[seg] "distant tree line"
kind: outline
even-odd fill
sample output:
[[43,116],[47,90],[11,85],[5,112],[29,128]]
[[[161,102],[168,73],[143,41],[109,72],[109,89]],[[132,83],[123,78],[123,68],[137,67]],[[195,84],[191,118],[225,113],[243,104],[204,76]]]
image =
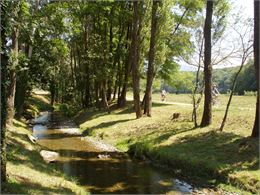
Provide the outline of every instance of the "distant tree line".
[[[163,88],[169,92],[178,94],[179,93],[191,93],[194,85],[196,75],[196,71],[183,71],[174,73],[173,78],[170,82],[161,81],[162,85],[154,90],[158,91]],[[255,74],[255,70],[253,60],[249,60],[238,76],[237,83],[234,93],[238,95],[243,95],[247,92],[257,92],[257,87]],[[213,72],[213,83],[217,85],[219,92],[223,94],[227,94],[230,90],[231,86],[234,76],[237,71],[239,67],[226,67],[228,68],[214,69]],[[202,80],[202,77],[199,79]]]

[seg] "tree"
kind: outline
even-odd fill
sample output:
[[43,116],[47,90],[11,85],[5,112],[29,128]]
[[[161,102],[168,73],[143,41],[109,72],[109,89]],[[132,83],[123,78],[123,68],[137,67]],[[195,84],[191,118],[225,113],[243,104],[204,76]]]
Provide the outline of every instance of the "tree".
[[16,66],[17,68],[19,62],[18,59],[19,50],[18,45],[19,47],[18,43],[20,28],[19,20],[18,19],[21,12],[20,11],[21,1],[16,2],[13,2],[13,17],[15,21],[14,25],[13,23],[12,38],[11,36],[12,41],[11,56],[12,54],[11,61],[11,66],[9,66],[9,74],[8,74],[10,81],[7,92],[7,116],[6,120],[7,124],[12,125],[13,123],[13,118],[15,113],[14,106],[15,97],[16,83],[17,74],[16,71]]
[[153,81],[155,74],[154,60],[155,58],[155,51],[157,35],[157,25],[158,21],[157,10],[160,2],[156,0],[153,0],[152,11],[151,28],[150,45],[148,61],[147,81],[146,86],[144,102],[144,114],[148,115],[146,116],[151,116],[152,100],[152,87]]
[[140,103],[140,74],[139,70],[140,62],[140,34],[142,26],[141,25],[141,16],[142,2],[136,1],[134,1],[133,4],[134,11],[133,18],[133,28],[132,32],[131,49],[131,53],[132,73],[132,78],[134,106],[135,111],[136,115],[136,119],[142,117],[142,113]]
[[[251,30],[247,30],[250,29],[250,25],[245,23],[244,22],[244,26],[248,26],[245,31],[246,32],[241,32],[237,30],[235,30],[236,32],[239,36],[239,39],[235,41],[238,42],[240,42],[242,45],[242,51],[238,51],[239,53],[241,52],[242,54],[238,57],[242,59],[241,60],[240,66],[234,77],[230,91],[230,93],[224,116],[220,127],[220,131],[223,131],[227,118],[229,109],[236,86],[237,81],[238,77],[248,58],[252,52],[252,45],[250,41],[246,40],[248,37],[248,33],[251,34]],[[243,29],[243,27],[240,27],[240,29]]]
[[1,23],[1,73],[0,78],[1,82],[0,90],[1,96],[1,123],[1,183],[6,181],[6,145],[5,141],[6,123],[6,72],[8,61],[8,57],[6,51],[6,28],[7,26],[6,21],[8,20],[3,20],[3,18],[6,19],[6,1],[1,1],[0,5],[1,15],[0,23]]
[[260,53],[259,46],[260,43],[259,38],[260,34],[259,33],[259,13],[260,5],[259,7],[260,2],[258,0],[254,0],[254,62],[255,70],[257,85],[257,96],[256,109],[255,120],[251,136],[254,137],[259,137],[259,98],[259,59],[259,51]]
[[204,53],[204,82],[205,88],[204,93],[205,97],[204,102],[204,108],[202,120],[200,126],[203,127],[210,125],[212,120],[212,73],[211,54],[211,29],[213,10],[213,1],[207,1],[206,10],[206,16],[204,30],[204,38],[205,42]]
[[24,111],[24,104],[28,97],[32,89],[33,81],[31,66],[32,61],[31,60],[33,52],[33,45],[35,37],[34,37],[37,25],[38,25],[38,20],[37,20],[39,5],[39,0],[34,1],[36,2],[27,2],[28,6],[24,3],[23,10],[23,15],[22,24],[23,24],[20,31],[19,42],[19,48],[21,48],[21,51],[19,53],[19,68],[17,72],[17,76],[15,96],[15,103],[16,117],[20,117]]

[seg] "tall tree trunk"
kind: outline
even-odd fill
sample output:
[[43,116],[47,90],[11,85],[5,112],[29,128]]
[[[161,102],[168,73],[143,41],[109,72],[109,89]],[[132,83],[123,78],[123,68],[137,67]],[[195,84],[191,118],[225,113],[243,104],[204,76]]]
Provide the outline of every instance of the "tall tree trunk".
[[112,99],[112,90],[113,92],[112,87],[112,82],[113,81],[109,80],[107,86],[108,84],[107,89],[108,87],[107,92],[107,100],[109,103]]
[[106,94],[107,96],[106,92],[107,86],[107,82],[108,81],[104,80],[102,82],[102,91],[101,89],[102,97],[102,104],[103,108],[107,110],[108,113],[110,113],[110,110],[108,104],[107,98]]
[[[114,85],[113,96],[112,100],[113,102],[116,98],[116,94],[118,90],[118,87],[116,81]],[[118,95],[118,97],[119,97],[119,96]]]
[[23,112],[24,102],[25,102],[28,89],[28,81],[27,83],[28,77],[28,72],[26,71],[22,72],[21,72],[18,74],[17,75],[16,91],[15,96],[15,101],[16,117],[20,118]]
[[197,111],[201,101],[203,94],[204,90],[203,92],[203,85],[199,94],[199,96],[196,100],[196,94],[198,93],[199,89],[199,79],[201,66],[202,56],[204,42],[202,38],[202,42],[200,48],[199,55],[199,59],[198,68],[196,74],[195,88],[194,89],[192,95],[193,110],[192,113],[192,120],[194,123],[194,127],[197,128],[199,126],[197,120]]
[[2,1],[1,2],[0,4],[1,8],[1,15],[0,19],[1,27],[1,61],[0,78],[1,84],[0,88],[1,100],[0,105],[1,103],[1,184],[6,181],[6,144],[5,140],[6,124],[6,97],[6,73],[7,69],[8,57],[5,51],[6,39],[5,29],[6,25],[7,25],[5,20],[2,20],[6,13],[6,11]]
[[[16,90],[15,97],[15,101],[16,117],[21,117],[24,108],[24,104],[28,96],[28,94],[30,87],[30,83],[28,78],[29,70],[27,70],[17,73]],[[24,54],[26,54],[29,60],[31,59],[33,52],[33,44],[36,28],[36,27],[31,26],[29,37],[30,40],[28,41],[23,45],[22,46]],[[36,0],[34,10],[32,10],[32,14],[36,15],[37,12],[39,8],[39,0]],[[32,61],[29,61],[29,65],[31,62]]]
[[52,106],[54,105],[56,93],[56,87],[54,77],[50,82],[50,87],[49,85],[50,89],[51,101],[50,102]]
[[16,28],[13,30],[12,39],[12,53],[14,57],[13,62],[13,66],[12,71],[11,69],[9,73],[10,81],[10,85],[8,86],[7,95],[7,116],[6,120],[7,124],[11,125],[13,124],[14,110],[15,91],[16,89],[16,72],[15,68],[17,67],[18,63],[18,40],[19,32],[18,28]]
[[255,70],[257,85],[257,97],[256,110],[254,126],[252,132],[252,137],[259,137],[259,99],[259,61],[259,47],[260,43],[259,38],[260,34],[259,33],[260,28],[259,27],[259,9],[260,9],[258,0],[254,0],[254,62]]
[[212,73],[211,54],[211,27],[212,23],[213,7],[213,1],[207,1],[206,14],[206,16],[204,30],[205,47],[204,54],[204,82],[205,88],[204,92],[205,96],[204,103],[204,108],[202,120],[200,126],[203,127],[210,125],[212,121]]
[[[129,77],[130,73],[131,65],[130,67],[131,61],[130,63],[131,55],[131,49],[129,49],[129,46],[128,41],[125,46],[126,50],[128,50],[129,51],[125,58],[124,76],[124,77],[122,89],[120,95],[119,97],[118,95],[118,107],[124,107],[126,103],[126,97],[128,82]],[[131,35],[130,37],[131,31],[131,25],[129,25],[127,31],[126,40],[127,40],[131,39]]]
[[138,118],[142,117],[142,113],[140,103],[140,74],[139,70],[140,46],[140,37],[141,25],[140,6],[141,2],[137,1],[134,1],[133,4],[134,9],[133,22],[132,40],[131,51],[132,73],[133,94],[134,103],[134,107],[136,115],[136,118]]
[[157,29],[157,25],[158,21],[157,16],[157,11],[159,3],[159,1],[155,0],[153,0],[152,11],[151,31],[150,42],[149,57],[148,61],[148,65],[147,78],[145,95],[144,104],[144,114],[151,117],[152,101],[152,87],[153,81],[155,74],[154,62],[155,56],[156,39]]
[[128,59],[125,65],[124,80],[122,88],[118,101],[118,107],[124,107],[126,103],[126,96],[128,83],[130,68],[129,56],[127,57]]
[[95,80],[94,84],[95,94],[95,103],[96,109],[97,107],[100,111],[99,93],[99,85],[98,81]]

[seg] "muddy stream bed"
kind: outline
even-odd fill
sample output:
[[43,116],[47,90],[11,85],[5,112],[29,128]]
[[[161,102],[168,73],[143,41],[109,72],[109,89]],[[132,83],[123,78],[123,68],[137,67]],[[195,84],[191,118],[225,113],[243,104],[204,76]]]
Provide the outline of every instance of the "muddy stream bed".
[[188,184],[175,178],[167,171],[154,167],[149,163],[142,161],[131,159],[128,155],[119,152],[114,148],[103,143],[97,142],[89,138],[82,137],[78,128],[73,121],[68,119],[57,113],[43,112],[39,117],[35,119],[35,124],[33,127],[33,136],[37,138],[37,142],[46,150],[54,151],[59,153],[59,156],[56,162],[51,166],[56,166],[63,170],[64,174],[76,178],[79,184],[83,186],[92,193],[115,193],[134,194],[138,193],[147,194],[158,194],[190,193],[194,190],[191,185]]

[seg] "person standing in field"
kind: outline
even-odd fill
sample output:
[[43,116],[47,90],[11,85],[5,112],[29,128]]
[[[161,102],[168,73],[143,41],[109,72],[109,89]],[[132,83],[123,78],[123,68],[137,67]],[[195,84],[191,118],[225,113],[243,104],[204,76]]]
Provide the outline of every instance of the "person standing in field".
[[167,93],[165,89],[163,89],[161,93],[161,101],[166,101],[166,95]]

